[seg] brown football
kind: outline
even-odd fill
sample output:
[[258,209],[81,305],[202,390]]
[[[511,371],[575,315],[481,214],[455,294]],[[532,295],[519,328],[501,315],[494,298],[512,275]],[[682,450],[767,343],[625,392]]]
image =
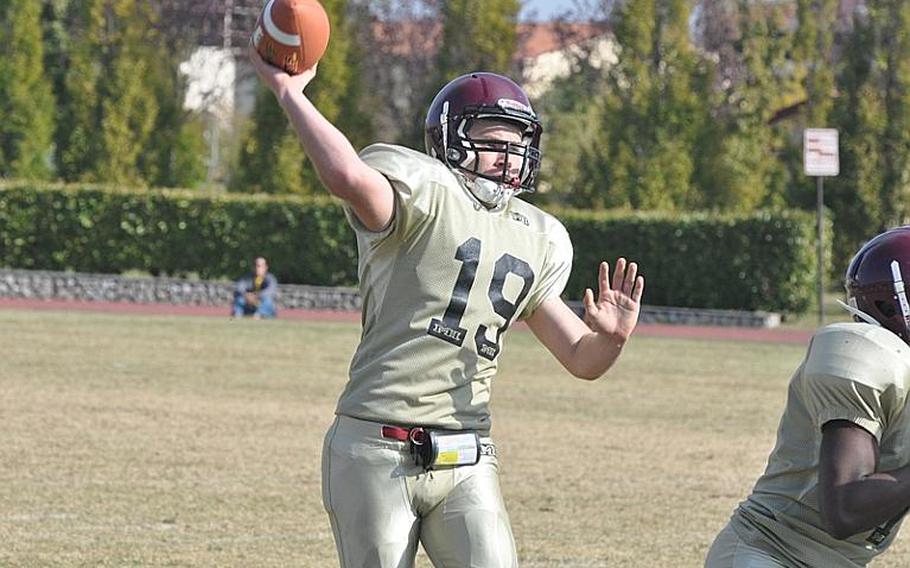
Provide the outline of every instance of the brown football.
[[316,0],[269,0],[260,15],[252,36],[252,43],[263,59],[293,75],[299,74],[317,63],[326,50],[330,33],[330,29],[328,17],[322,5]]

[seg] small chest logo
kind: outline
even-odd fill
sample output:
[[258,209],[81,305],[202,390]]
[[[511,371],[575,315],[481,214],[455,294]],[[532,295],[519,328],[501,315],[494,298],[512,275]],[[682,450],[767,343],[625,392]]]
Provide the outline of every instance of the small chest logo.
[[527,226],[531,225],[527,217],[520,213],[514,212],[510,212],[510,215],[513,220],[523,224]]

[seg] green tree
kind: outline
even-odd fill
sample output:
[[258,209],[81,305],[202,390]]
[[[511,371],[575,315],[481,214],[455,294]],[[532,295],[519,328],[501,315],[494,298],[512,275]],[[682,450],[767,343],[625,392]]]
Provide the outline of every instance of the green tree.
[[140,170],[140,158],[148,148],[159,111],[159,104],[148,85],[154,82],[155,62],[160,58],[159,41],[150,10],[145,3],[137,3],[130,0],[89,0],[71,3],[68,19],[73,25],[69,53],[69,62],[60,99],[62,119],[58,125],[57,141],[60,152],[60,173],[66,180],[86,180],[133,184],[147,183]]
[[517,36],[516,31],[517,17],[521,6],[519,0],[451,0],[442,5],[442,34],[440,47],[437,58],[439,86],[465,73],[473,71],[485,71],[508,74],[516,45]]
[[68,4],[62,19],[70,31],[65,51],[67,61],[61,78],[62,87],[58,92],[58,107],[60,115],[55,135],[58,157],[57,161],[58,173],[65,180],[91,179],[100,153],[100,141],[95,135],[98,119],[100,95],[98,89],[103,72],[102,66],[95,62],[103,50],[102,33],[104,26],[104,3],[100,0],[85,1]]
[[70,12],[69,7],[71,0],[42,0],[42,18],[41,22],[44,47],[44,67],[45,77],[50,79],[56,99],[64,89],[66,72],[69,59],[70,37],[70,23],[67,18]]
[[631,0],[616,8],[614,32],[619,49],[618,62],[609,70],[598,131],[591,146],[583,150],[580,162],[580,182],[571,199],[574,205],[589,207],[627,207],[649,209],[671,209],[701,207],[704,200],[693,177],[701,158],[693,150],[709,123],[712,97],[713,67],[698,56],[688,37],[689,8],[686,0]]
[[190,52],[188,48],[169,41],[160,46],[160,58],[149,62],[153,70],[148,76],[146,85],[157,104],[158,110],[153,128],[145,148],[137,162],[141,176],[150,186],[194,188],[201,184],[206,178],[206,168],[205,159],[208,153],[204,136],[204,123],[202,117],[183,108],[186,90],[186,79],[179,71],[179,61]]
[[883,185],[879,198],[883,213],[883,219],[886,225],[902,224],[910,212],[910,133],[910,4],[902,0],[882,1],[878,7],[881,26],[882,55],[880,60],[886,63],[881,89],[883,93],[886,118],[882,140],[883,172]]
[[[429,47],[437,44],[442,3],[437,0],[410,0],[406,2],[395,0],[355,0],[349,2],[348,19],[353,40],[358,49],[358,79],[362,82],[360,104],[369,109],[373,128],[382,134],[384,142],[399,143],[408,141],[418,127],[422,127],[426,104],[426,96],[432,87],[439,88],[435,74],[437,54]],[[423,148],[422,137],[417,148]]]
[[0,46],[0,176],[47,178],[52,174],[51,158],[55,109],[51,84],[47,82],[44,72],[44,57],[41,21],[41,4],[32,0],[8,0],[0,3],[0,38],[4,38]]
[[724,80],[716,87],[721,98],[713,114],[713,119],[699,142],[698,151],[702,159],[697,172],[698,183],[704,193],[705,205],[714,209],[748,211],[760,206],[773,205],[772,198],[779,190],[775,189],[785,177],[786,171],[775,156],[789,133],[770,124],[775,111],[797,101],[802,89],[781,70],[787,69],[787,57],[791,44],[790,38],[785,32],[786,18],[781,5],[758,4],[747,0],[737,0],[734,14],[728,14],[737,31],[720,48]]
[[84,2],[49,0],[45,6],[44,28],[49,30],[50,47],[55,56],[49,70],[57,91],[57,102],[60,114],[56,135],[58,173],[66,180],[83,180],[142,185],[193,187],[204,178],[204,142],[199,120],[182,109],[185,85],[178,71],[179,62],[190,46],[159,33],[159,15],[149,3],[126,0],[88,0]]
[[[254,112],[241,143],[240,156],[229,187],[231,191],[246,192],[260,192],[281,194],[292,193],[303,194],[320,193],[318,177],[306,157],[284,113],[271,93],[261,85],[257,92]],[[349,39],[348,24],[345,15],[347,0],[324,0],[323,4],[329,17],[332,31],[328,49],[319,63],[317,76],[307,88],[306,94],[324,116],[345,133],[356,147],[366,144],[372,136],[372,128],[366,115],[360,107],[361,101],[356,48]]]
[[441,37],[436,57],[434,80],[430,81],[414,116],[410,135],[406,137],[405,143],[414,148],[424,149],[424,131],[425,113],[435,95],[442,86],[458,76],[475,71],[483,71],[512,75],[511,63],[517,44],[517,20],[521,4],[519,0],[449,0],[439,8],[442,25]]
[[880,141],[884,135],[886,126],[886,114],[883,94],[875,84],[877,72],[873,64],[876,51],[874,25],[869,18],[854,18],[854,30],[846,46],[838,77],[838,85],[841,95],[833,111],[833,121],[839,129],[840,157],[840,175],[832,180],[826,193],[826,203],[832,212],[835,229],[833,247],[834,269],[839,271],[844,268],[849,255],[861,245],[871,234],[885,225],[885,212],[879,196],[883,183],[884,160]]
[[[254,109],[241,144],[239,161],[228,188],[234,192],[284,194],[293,193],[310,194],[318,188],[305,186],[303,180],[303,171],[305,163],[305,156],[285,114],[277,103],[273,94],[261,84],[257,89]],[[321,80],[322,67],[314,83]]]
[[570,204],[573,199],[573,190],[577,185],[579,177],[578,161],[578,149],[593,145],[596,134],[596,126],[600,110],[597,104],[592,104],[603,91],[604,80],[601,68],[591,65],[591,59],[583,51],[572,60],[572,72],[564,79],[555,83],[537,99],[532,101],[543,123],[544,133],[542,140],[543,157],[538,192],[525,198],[537,204],[549,203]]
[[[833,30],[836,22],[837,0],[797,0],[797,27],[793,37],[792,61],[795,77],[801,85],[805,111],[798,122],[789,126],[800,132],[805,127],[830,127],[830,116],[836,94],[834,88],[834,71],[835,65],[833,48],[834,36]],[[792,136],[781,148],[780,154],[782,162],[787,169],[789,179],[782,198],[788,205],[806,208],[815,207],[815,181],[803,174],[802,136]]]
[[836,19],[837,0],[797,0],[797,14],[798,26],[794,40],[795,59],[805,71],[804,85],[807,103],[806,121],[809,126],[822,126],[826,124],[833,104],[834,86],[834,77],[832,51],[834,36],[833,30]]
[[160,108],[152,91],[147,87],[156,69],[154,63],[160,52],[150,47],[159,45],[151,24],[150,14],[143,8],[143,4],[128,0],[113,0],[108,6],[106,46],[110,58],[105,79],[101,82],[99,91],[102,97],[100,131],[102,146],[99,163],[94,166],[98,180],[117,183],[138,184],[147,183],[139,169],[139,159],[148,147]]
[[900,0],[889,0],[869,5],[868,11],[855,14],[852,33],[839,69],[838,88],[841,94],[832,115],[840,134],[840,175],[832,180],[825,199],[834,216],[834,269],[840,274],[854,250],[878,231],[906,222],[910,209],[907,203],[910,190],[910,66],[910,5]]

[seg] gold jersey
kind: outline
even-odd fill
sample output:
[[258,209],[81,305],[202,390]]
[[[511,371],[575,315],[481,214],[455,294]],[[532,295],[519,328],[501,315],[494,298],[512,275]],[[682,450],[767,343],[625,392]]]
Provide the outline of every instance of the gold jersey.
[[346,208],[348,219],[357,234],[360,289],[362,297],[362,338],[351,363],[349,380],[338,403],[337,414],[379,422],[490,432],[490,388],[504,345],[505,333],[514,322],[529,317],[545,300],[561,295],[570,274],[573,251],[567,231],[554,217],[525,202],[514,198],[501,210],[487,211],[462,185],[444,164],[421,153],[398,146],[375,144],[361,152],[362,160],[389,178],[396,197],[391,225],[380,232],[370,232]]
[[752,493],[733,515],[732,526],[743,540],[769,551],[790,565],[832,568],[864,566],[892,542],[901,520],[897,518],[873,530],[854,535],[844,540],[836,540],[824,530],[819,510],[818,466],[823,424],[833,420],[847,420],[865,429],[877,438],[880,446],[879,471],[890,471],[910,463],[910,416],[904,411],[910,382],[910,347],[896,335],[881,327],[863,323],[840,323],[824,327],[813,337],[805,359],[791,379],[786,407],[779,426],[776,445],[769,458],[765,473],[757,482]]

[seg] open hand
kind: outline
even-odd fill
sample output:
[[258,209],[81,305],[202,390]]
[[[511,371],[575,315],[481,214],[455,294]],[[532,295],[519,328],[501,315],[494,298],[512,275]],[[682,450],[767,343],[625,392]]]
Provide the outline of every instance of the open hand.
[[611,287],[609,279],[609,266],[607,262],[601,262],[599,270],[599,295],[595,303],[593,291],[589,288],[585,290],[583,301],[585,310],[584,321],[593,332],[615,336],[624,342],[631,334],[637,323],[640,310],[640,302],[644,288],[644,278],[637,274],[637,263],[627,263],[626,258],[618,258]]

